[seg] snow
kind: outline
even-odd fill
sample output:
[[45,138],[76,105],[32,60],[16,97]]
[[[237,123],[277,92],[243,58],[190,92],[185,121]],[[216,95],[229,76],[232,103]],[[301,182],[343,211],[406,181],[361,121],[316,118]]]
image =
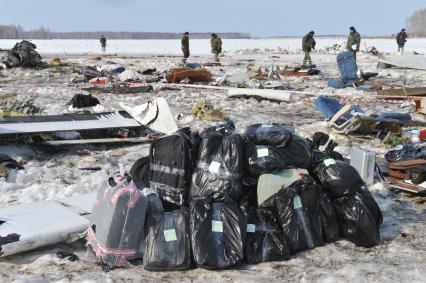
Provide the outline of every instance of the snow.
[[[148,53],[151,54],[181,54],[180,45],[180,40],[108,40],[107,53],[132,54]],[[223,48],[226,53],[233,53],[239,50],[248,49],[271,49],[275,50],[278,48],[294,51],[301,49],[301,38],[293,38],[265,39],[223,39]],[[80,54],[84,53],[91,54],[100,53],[101,51],[99,40],[30,40],[36,44],[39,52],[44,53],[69,54]],[[374,46],[381,52],[395,52],[397,47],[394,39],[366,38],[362,40],[361,47],[363,49]],[[191,54],[204,55],[210,53],[210,43],[208,39],[191,39],[190,44]],[[421,53],[426,53],[426,38],[409,38],[405,48],[406,53],[414,51]],[[317,51],[336,44],[345,46],[346,40],[344,37],[317,37]],[[0,49],[7,49],[12,47],[18,40],[6,40],[2,39],[0,42]]]
[[[287,281],[310,282],[423,282],[426,269],[426,216],[423,198],[387,190],[382,184],[377,183],[369,187],[384,214],[384,222],[381,228],[381,244],[370,249],[360,248],[344,240],[295,255],[288,261],[267,263],[218,272],[197,269],[181,272],[147,272],[140,266],[130,269],[119,269],[106,273],[86,258],[83,244],[78,242],[71,245],[58,245],[7,258],[0,259],[0,282],[121,282],[125,281],[172,282],[270,282]],[[9,154],[23,164],[25,169],[14,173],[6,180],[0,180],[0,208],[37,201],[57,199],[97,191],[109,172],[117,171],[120,162],[129,170],[135,160],[148,154],[149,147],[145,145],[106,147],[101,145],[72,147],[64,149],[45,148],[22,145],[0,146],[0,153]],[[237,128],[241,130],[248,124],[260,122],[286,122],[294,125],[298,134],[309,138],[315,131],[326,131],[339,144],[338,151],[349,157],[351,146],[361,144],[381,154],[388,150],[375,140],[360,140],[329,132],[323,118],[312,103],[300,101],[292,104],[240,99],[226,99],[225,91],[191,89],[173,90],[168,89],[144,94],[117,95],[113,94],[101,94],[97,96],[103,105],[112,109],[118,109],[118,103],[140,104],[158,97],[167,98],[174,115],[181,114],[180,126],[191,126],[196,130],[213,124],[191,117],[191,109],[197,100],[206,98],[236,121]],[[111,60],[128,68],[139,70],[155,67],[161,71],[175,65],[181,58],[148,55],[147,53],[181,54],[178,41],[110,41],[110,52],[128,53],[133,55],[108,56],[99,61],[91,61],[92,55],[77,53],[98,52],[98,41],[52,41],[35,41],[48,62],[59,53],[62,62],[101,66]],[[43,108],[45,114],[58,114],[64,111],[66,103],[81,90],[68,84],[75,74],[72,68],[34,70],[16,69],[0,71],[0,96],[2,100],[33,98],[36,105]],[[222,59],[223,67],[209,68],[215,76],[244,71],[247,63],[263,66],[299,63],[304,55],[296,51],[301,39],[273,39],[267,40],[224,40],[224,47],[229,53],[244,48],[271,48],[291,46],[294,50],[291,55],[279,54],[272,58],[269,53],[229,54]],[[319,76],[304,78],[286,78],[284,82],[296,90],[318,93],[333,93],[326,87],[328,78],[339,77],[334,55],[323,52],[313,55],[313,60],[323,73]],[[363,93],[364,100],[359,103],[368,113],[388,111],[402,111],[401,105],[372,101],[367,93]],[[381,70],[376,80],[399,85],[404,81],[404,71],[396,69]],[[426,72],[407,70],[406,77],[407,84],[411,86],[426,86]],[[359,66],[366,71],[376,71],[377,57],[366,54],[358,54]],[[81,260],[73,262],[58,259],[55,254],[60,249],[75,251]],[[192,41],[193,53],[205,54],[209,52],[208,40]],[[371,45],[391,51],[395,48],[392,40],[371,40]],[[426,41],[422,39],[411,39],[406,46],[419,51],[426,51]],[[203,63],[211,60],[212,55],[191,57],[191,61]],[[337,42],[333,39],[318,39],[319,46],[327,46]],[[99,166],[103,170],[95,172],[78,170],[79,168]],[[336,92],[351,96],[359,93],[351,88]],[[15,42],[1,40],[0,48],[10,47]],[[64,50],[70,54],[65,57]]]

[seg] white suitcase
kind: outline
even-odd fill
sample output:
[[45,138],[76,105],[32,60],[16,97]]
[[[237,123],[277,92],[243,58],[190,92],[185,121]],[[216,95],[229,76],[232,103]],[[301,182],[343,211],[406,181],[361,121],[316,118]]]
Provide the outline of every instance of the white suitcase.
[[367,185],[374,183],[374,172],[376,160],[376,153],[360,147],[354,146],[351,151],[351,158],[350,165],[354,167]]

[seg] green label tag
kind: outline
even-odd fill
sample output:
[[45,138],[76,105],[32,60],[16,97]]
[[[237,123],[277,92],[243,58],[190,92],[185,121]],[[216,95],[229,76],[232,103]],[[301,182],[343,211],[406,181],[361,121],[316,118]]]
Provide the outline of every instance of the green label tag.
[[256,227],[256,225],[252,224],[247,224],[247,228],[246,229],[248,233],[255,233]]
[[257,150],[257,155],[259,158],[264,157],[269,155],[269,153],[268,148],[261,148]]
[[297,197],[294,197],[293,201],[294,209],[302,208],[302,205],[301,200],[299,196],[295,196]]
[[224,233],[223,232],[223,223],[222,221],[218,221],[212,220],[212,232]]
[[211,163],[209,167],[209,171],[214,173],[218,173],[220,168],[220,165],[222,165],[218,162],[215,161],[211,162]]
[[334,159],[326,159],[325,161],[324,159],[324,163],[327,168],[329,166],[337,163],[336,162]]
[[167,229],[169,230],[164,230],[164,234],[165,240],[166,242],[175,241],[177,240],[177,237],[175,229]]

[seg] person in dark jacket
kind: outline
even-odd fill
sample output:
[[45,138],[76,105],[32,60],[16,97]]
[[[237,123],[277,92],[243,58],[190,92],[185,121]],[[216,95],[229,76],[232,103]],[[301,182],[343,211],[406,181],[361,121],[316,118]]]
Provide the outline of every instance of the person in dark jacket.
[[217,34],[213,33],[212,35],[211,33],[211,42],[210,40],[211,46],[211,51],[214,55],[215,61],[218,62],[219,62],[219,55],[222,51],[222,42],[220,38]]
[[190,55],[189,44],[189,32],[185,32],[182,36],[181,41],[181,46],[183,54],[183,58],[182,61],[185,63]]
[[314,38],[314,31],[311,31],[303,37],[302,44],[302,49],[305,55],[304,58],[302,66],[305,67],[307,62],[310,65],[312,65],[312,62],[310,54],[312,51],[312,49],[315,49],[316,42]]
[[104,35],[101,35],[100,41],[102,49],[102,52],[105,52],[106,51],[106,47],[107,41]]
[[404,52],[405,43],[407,42],[407,38],[408,36],[404,28],[397,34],[396,39],[398,47],[398,52],[401,52],[402,55]]
[[353,52],[353,53],[356,59],[356,53],[359,52],[360,49],[361,37],[360,35],[355,28],[356,27],[351,26],[349,30],[350,30],[350,32],[347,41],[347,50]]

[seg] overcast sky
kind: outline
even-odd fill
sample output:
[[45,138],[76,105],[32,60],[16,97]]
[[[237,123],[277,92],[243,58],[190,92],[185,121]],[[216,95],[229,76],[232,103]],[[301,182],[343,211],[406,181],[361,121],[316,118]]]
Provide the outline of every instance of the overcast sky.
[[349,26],[354,25],[363,35],[388,35],[398,31],[405,26],[406,20],[415,10],[426,8],[426,0],[358,0],[354,1],[336,0],[67,0],[1,0],[1,9],[0,24],[18,24],[28,29],[44,26],[53,31],[129,31],[174,32],[190,31],[195,32],[247,32],[254,36],[301,35],[310,30],[315,30],[317,34],[346,34]]

